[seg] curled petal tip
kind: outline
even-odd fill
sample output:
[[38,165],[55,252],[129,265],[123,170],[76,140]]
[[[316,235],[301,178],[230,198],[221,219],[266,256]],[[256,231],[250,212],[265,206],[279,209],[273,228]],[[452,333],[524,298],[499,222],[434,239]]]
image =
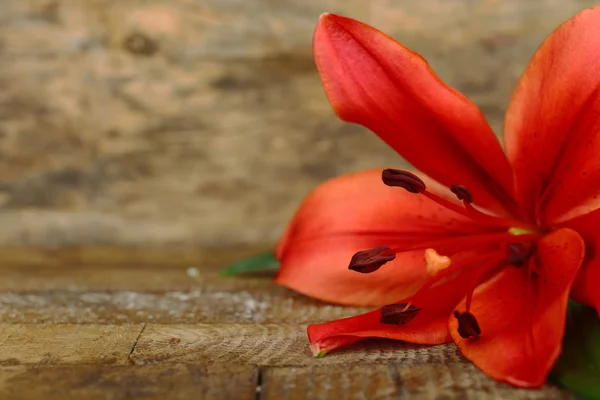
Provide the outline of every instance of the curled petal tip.
[[328,352],[328,350],[326,349],[321,348],[318,343],[312,343],[310,347],[314,358],[323,358]]
[[324,358],[327,353],[327,351],[323,350],[319,352],[314,354],[314,358]]

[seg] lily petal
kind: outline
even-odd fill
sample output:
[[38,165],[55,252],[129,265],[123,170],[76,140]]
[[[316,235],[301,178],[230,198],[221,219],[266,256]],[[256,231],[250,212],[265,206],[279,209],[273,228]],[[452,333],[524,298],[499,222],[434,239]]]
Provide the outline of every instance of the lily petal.
[[512,179],[510,166],[496,138],[480,110],[462,94],[442,82],[423,58],[374,28],[349,18],[325,13],[320,19],[313,38],[314,55],[326,93],[337,115],[344,121],[361,124],[374,132],[413,165],[437,181],[449,187],[454,183],[466,186],[472,193],[476,204],[495,211],[511,209]]
[[[408,243],[420,243],[482,232],[483,228],[470,220],[439,205],[421,195],[409,193],[403,189],[385,186],[381,180],[381,170],[368,170],[331,179],[314,190],[303,202],[277,246],[281,267],[275,279],[277,283],[314,298],[334,303],[350,305],[385,305],[411,295],[428,279],[423,251],[402,253],[377,271],[369,274],[361,274],[347,269],[350,259],[358,251],[380,246],[398,247]],[[430,191],[436,190],[429,180],[425,180]]]
[[465,295],[470,283],[469,279],[452,279],[435,285],[397,303],[410,303],[421,309],[417,315],[409,323],[402,325],[382,324],[380,321],[381,309],[361,315],[320,324],[309,325],[307,330],[310,343],[315,355],[323,355],[335,349],[369,337],[379,337],[406,341],[411,343],[432,345],[446,343],[452,339],[448,327],[448,317],[457,305]]
[[[561,343],[563,335],[569,291],[584,256],[584,241],[575,231],[564,228],[548,234],[538,242],[537,255],[541,276],[530,277],[526,268],[508,267],[495,278],[481,286],[474,294],[470,312],[476,316],[482,332],[478,339],[464,339],[458,333],[458,322],[453,316],[450,320],[450,332],[464,356],[493,379],[522,387],[538,387],[544,384],[547,375],[561,351]],[[459,310],[464,309],[464,303],[459,306]]]
[[[600,257],[597,253],[585,260],[571,289],[571,295],[575,301],[584,304],[595,307],[600,319],[600,293],[598,289],[598,282],[600,282]],[[600,241],[596,242],[596,246],[600,245]]]
[[[556,167],[553,177],[548,182],[539,204],[540,218],[548,227],[594,210],[600,207],[600,164],[597,159],[600,152],[600,90],[596,90],[589,98],[585,106],[581,109],[578,121],[571,130],[560,160]],[[600,24],[596,32],[600,35]],[[600,78],[598,78],[598,88],[600,88]],[[600,40],[599,44],[598,51],[600,51]]]
[[[540,197],[547,185],[551,183],[554,173],[562,171],[571,163],[582,163],[576,168],[577,174],[571,176],[571,185],[580,190],[581,174],[586,171],[594,176],[589,179],[598,182],[600,166],[593,166],[584,159],[590,148],[586,148],[588,138],[597,132],[598,91],[600,87],[600,6],[581,12],[557,28],[545,41],[533,57],[517,85],[506,114],[504,133],[505,147],[515,175],[517,194],[526,214],[534,219]],[[585,190],[581,195],[573,196],[572,201],[567,202],[568,193],[553,199],[552,212],[556,214],[565,211],[561,204],[568,207],[590,196]],[[574,138],[577,143],[563,164],[558,163]],[[585,120],[593,125],[583,128],[581,123]],[[575,138],[585,133],[589,129],[587,138]],[[599,189],[597,182],[594,189]]]
[[600,282],[600,235],[598,232],[598,226],[600,226],[600,209],[565,222],[562,226],[568,227],[578,232],[584,239],[586,246],[586,253],[583,264],[580,269],[577,277],[571,289],[571,294],[574,300],[583,304],[595,307],[600,318],[600,292],[598,289],[598,282]]

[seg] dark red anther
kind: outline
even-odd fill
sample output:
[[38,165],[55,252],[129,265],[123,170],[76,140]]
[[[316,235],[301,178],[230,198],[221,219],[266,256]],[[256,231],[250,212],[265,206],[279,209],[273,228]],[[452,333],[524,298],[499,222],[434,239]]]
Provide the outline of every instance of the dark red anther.
[[458,199],[464,201],[468,203],[472,203],[473,200],[471,192],[464,186],[463,185],[453,184],[451,187],[451,191],[456,195]]
[[386,169],[382,171],[382,179],[385,185],[390,186],[399,187],[403,188],[409,192],[414,193],[419,193],[426,189],[426,185],[419,177],[412,173],[407,171],[394,169]]
[[512,265],[516,267],[522,267],[527,261],[533,252],[535,248],[535,242],[518,242],[516,243],[512,243],[508,245],[507,257],[507,261]]
[[348,268],[361,273],[370,273],[375,271],[388,262],[395,259],[396,255],[392,253],[386,253],[392,249],[385,246],[379,246],[372,249],[360,251],[354,254],[351,260]]
[[477,339],[481,334],[481,330],[477,321],[474,315],[469,312],[460,312],[455,309],[454,314],[458,321],[458,332],[461,337],[467,339],[472,337]]
[[380,322],[383,324],[387,324],[402,325],[408,323],[414,319],[421,309],[416,307],[412,305],[402,304],[390,304],[392,305],[387,305],[381,308],[380,313],[381,311]]

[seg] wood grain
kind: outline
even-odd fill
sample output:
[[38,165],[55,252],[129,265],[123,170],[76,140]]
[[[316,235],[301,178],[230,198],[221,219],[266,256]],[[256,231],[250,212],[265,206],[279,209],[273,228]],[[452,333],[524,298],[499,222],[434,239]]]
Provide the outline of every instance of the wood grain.
[[255,367],[236,365],[171,365],[136,366],[112,365],[21,366],[0,368],[0,397],[4,400],[58,400],[71,399],[102,400],[106,399],[115,400],[185,400],[189,399],[212,400],[255,400],[257,371]]
[[17,246],[0,247],[0,272],[4,269],[13,270],[17,267],[46,267],[63,268],[69,273],[79,269],[113,266],[125,269],[157,267],[163,268],[197,266],[207,271],[224,266],[243,258],[267,251],[272,250],[273,246],[267,246],[258,244],[242,246],[226,250],[221,247],[200,247],[188,245],[164,245],[148,247],[117,245],[69,246],[37,246],[33,247]]
[[128,357],[142,329],[142,325],[61,325],[53,324],[49,325],[27,324],[0,324],[0,365],[39,364],[67,364],[71,363],[88,364],[128,364]]
[[398,365],[389,366],[399,391],[399,397],[408,399],[417,398],[436,398],[479,399],[499,399],[566,400],[571,398],[567,393],[555,387],[547,386],[542,390],[526,390],[515,388],[509,385],[493,381],[488,378],[471,363],[462,364],[425,364],[412,366]]
[[393,376],[388,365],[358,365],[336,365],[301,367],[272,367],[264,369],[262,383],[261,400],[298,400],[311,399],[315,400],[336,399],[376,399],[380,400],[401,398]]
[[137,344],[130,358],[136,364],[159,362],[197,362],[240,363],[265,366],[296,366],[359,363],[364,364],[397,361],[407,364],[430,363],[465,363],[454,345],[445,345],[428,347],[386,340],[371,340],[355,346],[350,346],[335,352],[322,359],[313,358],[307,342],[305,326],[301,325],[275,324],[209,324],[187,325],[163,325],[149,324]]
[[403,363],[386,365],[351,365],[315,366],[298,368],[286,367],[271,367],[264,370],[262,384],[262,400],[297,400],[312,399],[316,400],[339,399],[487,399],[543,400],[565,400],[570,398],[567,394],[555,388],[547,388],[543,391],[529,391],[516,389],[507,385],[492,381],[487,378],[471,364],[453,363],[449,364],[409,365]]
[[62,290],[42,292],[28,292],[20,293],[8,292],[0,293],[0,323],[72,323],[87,324],[91,323],[114,324],[152,322],[168,324],[173,323],[217,323],[222,322],[241,323],[297,323],[320,322],[335,318],[347,317],[368,310],[367,308],[352,308],[328,305],[294,294],[270,284],[272,293],[267,290],[242,290],[238,292],[233,291],[197,288],[187,291],[164,291],[148,292],[131,290],[107,291],[82,291]]

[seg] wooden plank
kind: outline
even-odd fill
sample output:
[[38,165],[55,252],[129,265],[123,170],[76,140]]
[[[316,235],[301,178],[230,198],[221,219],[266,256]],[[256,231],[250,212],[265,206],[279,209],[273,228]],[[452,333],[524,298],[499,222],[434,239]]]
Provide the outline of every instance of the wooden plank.
[[400,397],[409,399],[414,398],[434,398],[483,399],[564,400],[571,399],[568,393],[554,386],[548,385],[541,390],[530,390],[518,389],[512,386],[494,381],[487,377],[471,363],[457,364],[427,364],[408,366],[398,364],[390,366]]
[[[162,292],[171,291],[189,291],[205,286],[201,283],[207,280],[205,273],[203,280],[199,281],[190,277],[185,268],[168,266],[144,268],[137,267],[129,268],[97,265],[93,267],[88,266],[68,268],[42,267],[29,267],[5,268],[1,269],[0,292],[21,293],[38,293],[64,291],[75,292],[124,291]],[[223,280],[221,285],[225,288],[234,286],[231,281]],[[219,271],[215,271],[211,277],[219,279]],[[264,286],[270,284],[267,279]]]
[[263,370],[260,400],[303,400],[308,399],[315,400],[344,399],[375,399],[379,400],[394,399],[399,399],[394,377],[387,365],[359,365],[355,363],[348,365],[336,365],[301,367],[277,367],[267,368]]
[[257,370],[252,366],[229,365],[172,365],[147,365],[143,366],[121,365],[72,365],[50,366],[21,366],[0,368],[0,397],[4,400],[54,400],[75,399],[98,400],[161,400],[165,399],[180,400],[194,399],[207,400],[255,400]]
[[[82,398],[91,399],[186,399],[190,398],[224,400],[243,400],[256,398],[257,369],[251,366],[224,364],[203,365],[191,364],[154,364],[150,365],[71,365],[49,366],[17,366],[0,368],[0,395],[2,399],[11,400]],[[433,365],[423,365],[404,368],[399,365],[383,365],[379,364],[359,365],[354,364],[300,367],[273,367],[263,368],[258,394],[261,400],[348,399],[426,399],[454,398],[467,399],[566,400],[571,398],[567,393],[557,388],[548,386],[541,390],[521,390],[488,379],[471,364]]]
[[107,290],[131,290],[154,291],[181,290],[196,288],[201,286],[229,290],[257,289],[264,290],[273,286],[270,278],[274,273],[256,274],[242,277],[222,277],[222,268],[235,261],[264,252],[267,249],[260,247],[251,247],[227,251],[219,249],[179,247],[146,248],[91,246],[89,247],[65,247],[59,248],[37,247],[0,248],[0,271],[3,278],[0,282],[0,291],[44,291],[65,289],[82,291]]
[[37,364],[63,364],[67,363],[96,364],[128,364],[128,357],[142,329],[142,325],[52,325],[0,324],[0,365]]
[[471,364],[453,363],[446,365],[439,364],[419,365],[394,364],[390,365],[362,365],[358,363],[353,364],[300,367],[279,367],[265,368],[262,377],[261,400],[290,400],[366,399],[390,400],[403,399],[468,399],[565,400],[570,398],[566,392],[554,387],[548,386],[541,390],[527,390],[519,389],[491,380]]
[[199,288],[191,291],[149,292],[125,291],[59,291],[19,293],[5,292],[0,294],[0,323],[61,323],[86,324],[95,323],[110,324],[151,322],[167,324],[176,323],[217,323],[221,322],[240,323],[314,323],[351,316],[369,310],[365,308],[354,308],[329,305],[294,294],[286,293],[285,289],[274,287],[272,291],[233,291]]
[[30,267],[46,267],[72,269],[89,267],[93,268],[104,267],[140,268],[157,267],[161,268],[198,266],[207,270],[216,269],[243,258],[271,250],[273,246],[250,245],[231,249],[192,246],[174,245],[143,246],[139,247],[122,245],[113,246],[93,244],[85,246],[31,246],[0,247],[0,270]]
[[131,359],[135,364],[156,363],[197,363],[195,362],[246,364],[269,366],[295,365],[300,366],[358,363],[365,364],[398,361],[406,364],[433,363],[460,363],[464,361],[454,345],[430,346],[422,346],[386,340],[371,340],[333,352],[325,358],[319,359],[312,357],[306,335],[305,326],[280,324],[209,324],[187,325],[166,325],[148,324],[131,355]]

